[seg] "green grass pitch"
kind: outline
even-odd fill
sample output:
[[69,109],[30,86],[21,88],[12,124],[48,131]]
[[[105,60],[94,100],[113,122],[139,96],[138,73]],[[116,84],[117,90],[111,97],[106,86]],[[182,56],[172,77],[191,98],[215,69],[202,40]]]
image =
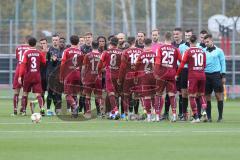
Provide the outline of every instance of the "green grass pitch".
[[33,124],[30,119],[30,116],[22,117],[21,116],[11,117],[10,114],[12,111],[12,101],[0,99],[0,160],[17,160],[21,159],[28,160],[73,160],[77,159],[82,160],[119,160],[131,160],[135,159],[140,160],[152,159],[177,160],[185,160],[189,159],[196,160],[238,160],[240,156],[240,101],[226,101],[224,111],[224,121],[221,123],[216,123],[217,115],[216,103],[212,103],[213,113],[213,123],[208,123],[192,124],[189,122],[183,123],[179,122],[173,123],[166,121],[158,123],[114,121],[94,119],[93,120],[76,122],[63,121],[55,117],[44,117],[40,124]]

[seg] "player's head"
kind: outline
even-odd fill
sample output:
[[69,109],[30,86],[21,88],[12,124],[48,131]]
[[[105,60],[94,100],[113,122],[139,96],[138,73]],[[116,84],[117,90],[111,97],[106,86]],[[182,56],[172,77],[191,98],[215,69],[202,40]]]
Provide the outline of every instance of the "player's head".
[[135,37],[128,37],[127,41],[130,46],[134,46],[135,44]]
[[123,44],[125,42],[126,38],[125,34],[123,33],[118,33],[117,38],[118,38],[118,42],[119,44]]
[[59,42],[60,38],[58,34],[54,34],[53,36],[52,34],[52,43],[53,47],[58,48],[59,46]]
[[93,40],[95,41],[92,41],[92,48],[93,50],[97,50],[99,46],[99,42],[97,40]]
[[148,38],[147,37],[144,41],[144,46],[147,47],[151,47],[152,41],[152,39]]
[[79,36],[79,45],[81,46],[85,44],[85,40],[84,36]]
[[213,45],[213,39],[212,34],[207,34],[204,38],[205,45],[208,47],[212,47]]
[[192,29],[189,29],[185,30],[185,41],[188,42],[189,42],[190,38],[192,35],[193,34],[193,30]]
[[173,38],[175,42],[179,42],[182,41],[182,28],[180,27],[176,27],[175,29],[174,27],[173,34]]
[[48,44],[47,43],[47,39],[46,38],[42,38],[39,40],[41,49],[46,48]]
[[66,41],[64,37],[60,37],[59,44],[60,49],[61,48],[65,48],[66,46],[65,42],[66,44]]
[[172,40],[172,36],[171,32],[167,31],[164,36],[165,40],[165,42],[170,42],[170,44]]
[[106,37],[102,36],[100,36],[97,38],[98,44],[99,42],[99,47],[106,47],[107,42]]
[[143,44],[144,42],[145,37],[145,33],[143,31],[139,31],[137,34],[137,43],[139,44]]
[[190,44],[196,44],[197,42],[197,37],[194,33],[190,38],[189,40]]
[[70,41],[71,45],[75,45],[74,46],[78,45],[79,41],[79,37],[77,35],[73,35],[70,37]]
[[37,42],[36,38],[32,37],[31,36],[28,40],[28,42],[29,46],[34,47],[35,47]]
[[200,33],[199,38],[201,43],[204,43],[204,37],[209,33],[204,29],[200,31]]
[[86,32],[84,38],[85,36],[85,45],[86,43],[89,47],[92,43],[93,39],[93,34],[90,32]]
[[158,29],[154,29],[154,31],[153,29],[151,33],[152,37],[152,41],[156,43],[157,42],[159,41],[159,30]]
[[110,46],[113,47],[117,47],[118,43],[118,38],[116,37],[112,37],[114,38],[111,38],[110,42]]
[[112,38],[116,36],[114,35],[110,35],[110,37],[109,35],[107,39],[108,41],[109,43],[111,39]]

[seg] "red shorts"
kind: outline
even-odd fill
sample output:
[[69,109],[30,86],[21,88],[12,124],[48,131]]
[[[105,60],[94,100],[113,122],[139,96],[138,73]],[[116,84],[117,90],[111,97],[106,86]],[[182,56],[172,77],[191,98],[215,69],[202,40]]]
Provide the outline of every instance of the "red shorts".
[[205,93],[205,88],[206,80],[191,79],[188,79],[188,90],[189,94],[201,93]]
[[16,67],[13,81],[13,89],[18,89],[22,88],[22,85],[18,83],[19,73],[19,65],[16,66],[18,67]]
[[40,75],[33,76],[29,75],[26,74],[23,81],[23,91],[26,92],[31,92],[31,89],[33,93],[42,93],[42,88],[41,79]]
[[80,73],[79,71],[73,71],[73,72],[68,74],[65,79],[64,82],[64,94],[71,95],[75,95],[80,93],[81,84],[81,80]]
[[158,90],[157,90],[158,92],[163,93],[166,87],[166,92],[169,93],[169,92],[174,93],[176,93],[176,81],[174,80],[158,80],[157,82]]
[[153,75],[154,74],[147,74],[149,75],[142,76],[142,77],[138,79],[138,82],[136,86],[134,87],[133,87],[132,91],[137,93],[138,96],[143,97],[147,96],[151,96],[155,95],[156,91],[159,88],[156,85],[156,81]]
[[[83,93],[88,95],[92,95],[91,94],[93,91],[95,96],[96,95],[101,96],[102,94],[102,83],[101,79],[97,79],[95,82],[87,81],[86,80],[83,84]],[[86,83],[87,82],[89,83]]]

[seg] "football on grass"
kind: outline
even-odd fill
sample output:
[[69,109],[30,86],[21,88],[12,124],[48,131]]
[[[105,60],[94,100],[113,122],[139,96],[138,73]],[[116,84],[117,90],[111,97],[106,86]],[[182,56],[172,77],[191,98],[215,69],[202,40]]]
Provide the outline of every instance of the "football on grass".
[[40,122],[42,117],[40,113],[34,113],[31,115],[31,119],[33,123],[39,123]]

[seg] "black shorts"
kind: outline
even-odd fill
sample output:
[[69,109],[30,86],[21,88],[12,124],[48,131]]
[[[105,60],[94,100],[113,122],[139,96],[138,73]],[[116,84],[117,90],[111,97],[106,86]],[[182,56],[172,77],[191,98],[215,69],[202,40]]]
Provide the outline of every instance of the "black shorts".
[[187,89],[188,87],[188,68],[183,68],[183,69],[180,76],[181,77],[180,80],[181,89]]
[[223,92],[223,85],[221,76],[220,72],[215,72],[213,73],[206,73],[206,84],[205,93],[207,94],[211,94],[214,90],[215,94],[217,92]]

